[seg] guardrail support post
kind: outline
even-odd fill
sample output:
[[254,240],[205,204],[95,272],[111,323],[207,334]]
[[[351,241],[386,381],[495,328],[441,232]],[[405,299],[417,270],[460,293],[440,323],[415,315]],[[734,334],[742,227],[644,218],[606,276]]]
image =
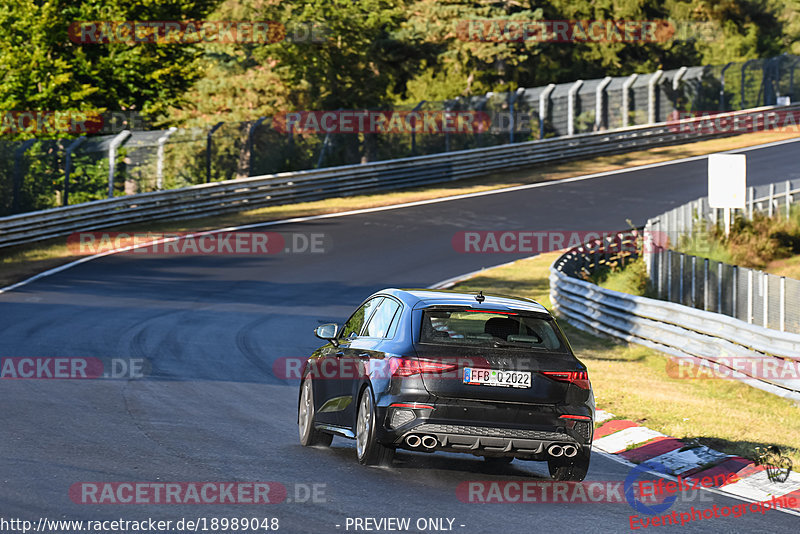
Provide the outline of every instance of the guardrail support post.
[[658,117],[657,102],[658,102],[656,86],[663,74],[663,70],[658,70],[652,74],[648,81],[648,124],[656,124]]
[[224,123],[224,121],[220,121],[212,127],[209,131],[207,135],[206,154],[206,183],[210,183],[211,179],[211,159],[212,137],[216,130],[220,128]]
[[77,149],[78,146],[86,140],[85,136],[77,138],[71,142],[66,149],[65,154],[65,170],[63,190],[63,195],[62,206],[68,206],[69,186],[69,181],[71,170],[71,160],[73,152]]
[[549,111],[549,101],[550,95],[556,87],[555,84],[551,83],[543,90],[539,97],[539,139],[543,139],[545,134],[545,125]]
[[108,180],[108,198],[114,198],[114,192],[113,187],[114,185],[114,178],[116,162],[115,163],[117,149],[127,138],[131,136],[131,132],[128,130],[124,130],[115,137],[110,142],[108,154],[109,167]]
[[175,127],[170,127],[168,131],[157,140],[158,145],[157,152],[156,186],[156,190],[162,190],[163,186],[163,168],[165,148],[165,144],[169,138],[178,129]]
[[612,77],[606,76],[599,84],[596,89],[595,108],[595,130],[598,131],[602,129],[607,129],[608,127],[607,121],[604,112],[604,107],[606,93],[606,89],[612,80]]
[[583,80],[576,80],[570,88],[568,94],[567,131],[567,136],[573,136],[575,132],[575,113],[577,93],[580,88],[583,84]]

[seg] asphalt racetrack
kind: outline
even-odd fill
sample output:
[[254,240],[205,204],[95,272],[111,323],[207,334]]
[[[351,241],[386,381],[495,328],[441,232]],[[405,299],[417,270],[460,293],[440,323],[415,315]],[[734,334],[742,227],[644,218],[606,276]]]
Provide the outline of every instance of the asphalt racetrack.
[[[273,226],[264,230],[325,234],[325,253],[254,256],[156,256],[125,254],[98,258],[0,294],[0,357],[84,357],[146,361],[145,378],[82,380],[0,380],[0,516],[38,522],[40,518],[83,520],[191,520],[234,517],[279,518],[279,532],[308,533],[363,532],[377,524],[363,522],[357,531],[354,518],[410,518],[409,532],[516,533],[543,532],[626,532],[633,509],[626,503],[476,503],[460,501],[456,488],[465,481],[541,481],[547,479],[546,464],[517,461],[497,472],[473,456],[398,452],[393,468],[368,468],[358,465],[353,441],[336,437],[331,449],[306,449],[299,445],[296,424],[298,382],[274,374],[272,365],[281,357],[304,357],[322,343],[311,333],[320,322],[342,322],[363,298],[382,287],[425,287],[451,277],[529,255],[525,254],[463,254],[453,249],[452,236],[463,230],[608,231],[627,228],[626,218],[641,226],[648,218],[706,193],[706,159],[697,159],[506,192]],[[278,482],[287,490],[286,498],[275,504],[82,504],[69,490],[78,483],[128,482]],[[680,527],[650,527],[647,531],[716,532],[793,532],[800,528],[800,517],[777,512],[695,521]],[[800,177],[800,141],[748,150],[748,185]],[[631,469],[595,453],[586,481],[623,481]],[[675,502],[672,511],[735,505],[742,501],[705,492],[693,501]]]

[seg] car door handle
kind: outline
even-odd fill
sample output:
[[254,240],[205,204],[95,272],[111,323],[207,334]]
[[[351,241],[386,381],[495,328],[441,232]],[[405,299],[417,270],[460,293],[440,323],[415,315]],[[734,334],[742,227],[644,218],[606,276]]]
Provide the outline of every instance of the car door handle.
[[340,358],[344,356],[344,352],[343,351],[339,351],[335,353],[336,358]]
[[370,358],[370,354],[368,353],[360,353],[358,356],[361,358]]

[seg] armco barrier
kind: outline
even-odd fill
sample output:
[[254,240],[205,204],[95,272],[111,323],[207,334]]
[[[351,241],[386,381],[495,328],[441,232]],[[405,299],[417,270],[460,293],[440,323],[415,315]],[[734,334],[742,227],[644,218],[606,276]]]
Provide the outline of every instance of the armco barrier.
[[[772,359],[800,362],[800,335],[785,333],[757,326],[726,316],[668,302],[631,295],[603,288],[580,278],[580,274],[614,259],[614,253],[608,251],[612,239],[605,241],[596,241],[571,249],[560,257],[550,268],[551,301],[555,311],[577,328],[644,345],[674,356],[696,358],[708,362],[719,362],[729,358]],[[748,375],[746,371],[737,370],[731,374],[745,383],[771,393],[800,402],[800,379],[769,379],[762,376]]]
[[[202,217],[253,208],[437,183],[485,175],[494,172],[526,167],[538,163],[561,161],[597,155],[604,155],[679,143],[702,138],[723,137],[732,133],[705,128],[691,128],[693,124],[700,124],[708,119],[698,118],[681,122],[681,127],[667,123],[492,147],[315,170],[290,172],[201,185],[175,190],[146,193],[0,218],[0,247],[32,242],[82,231],[160,219]],[[800,110],[800,105],[768,107],[729,113],[725,116],[746,118],[763,123],[774,113]]]

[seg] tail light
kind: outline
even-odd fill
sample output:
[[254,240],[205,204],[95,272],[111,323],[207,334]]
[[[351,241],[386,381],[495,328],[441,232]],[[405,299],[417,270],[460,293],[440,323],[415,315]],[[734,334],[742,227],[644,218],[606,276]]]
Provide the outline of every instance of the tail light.
[[590,382],[588,378],[588,373],[585,371],[543,371],[542,374],[554,380],[572,383],[581,388],[587,390],[591,388]]
[[406,377],[418,374],[426,374],[443,373],[452,371],[458,368],[458,364],[450,363],[445,363],[438,361],[416,359],[394,358],[390,363],[390,367],[392,372],[392,376]]

